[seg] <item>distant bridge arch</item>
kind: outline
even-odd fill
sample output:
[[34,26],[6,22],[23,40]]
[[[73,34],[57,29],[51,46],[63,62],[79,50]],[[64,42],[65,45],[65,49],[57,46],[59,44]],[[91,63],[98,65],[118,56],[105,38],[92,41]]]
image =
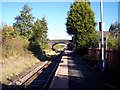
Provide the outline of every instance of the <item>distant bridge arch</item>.
[[54,46],[58,44],[63,44],[67,46],[68,49],[68,45],[69,47],[72,43],[72,40],[65,40],[59,39],[61,40],[58,39],[56,40],[49,40],[49,43],[48,43],[51,47],[53,51],[55,51]]

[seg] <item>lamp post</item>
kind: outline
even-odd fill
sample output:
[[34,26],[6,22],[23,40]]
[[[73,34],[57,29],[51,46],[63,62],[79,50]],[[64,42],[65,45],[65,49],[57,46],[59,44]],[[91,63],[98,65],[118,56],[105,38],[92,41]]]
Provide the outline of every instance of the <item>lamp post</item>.
[[102,54],[101,58],[102,62],[101,65],[102,65],[101,69],[102,73],[101,71],[102,75],[102,79],[103,77],[103,75],[105,70],[105,66],[104,53],[104,31],[103,33],[104,28],[103,15],[103,0],[100,0],[100,15],[101,23],[100,21],[101,27],[101,47],[102,53],[101,51]]

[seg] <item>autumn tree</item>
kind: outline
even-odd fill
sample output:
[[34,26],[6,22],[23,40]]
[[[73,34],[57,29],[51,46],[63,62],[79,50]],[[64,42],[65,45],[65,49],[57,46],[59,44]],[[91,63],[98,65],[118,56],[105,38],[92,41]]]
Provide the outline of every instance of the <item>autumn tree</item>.
[[15,36],[13,34],[14,30],[12,26],[10,26],[6,25],[8,24],[4,24],[2,28],[1,27],[2,33],[2,38],[8,38],[6,37],[11,38]]
[[90,6],[90,2],[85,2],[87,1],[82,2],[78,2],[76,1],[71,5],[70,10],[67,15],[68,16],[67,19],[66,25],[67,29],[67,33],[72,36],[74,37],[74,41],[76,46],[76,49],[85,48],[90,47],[94,45],[96,39],[96,35],[95,26],[96,25],[94,17],[94,13]]

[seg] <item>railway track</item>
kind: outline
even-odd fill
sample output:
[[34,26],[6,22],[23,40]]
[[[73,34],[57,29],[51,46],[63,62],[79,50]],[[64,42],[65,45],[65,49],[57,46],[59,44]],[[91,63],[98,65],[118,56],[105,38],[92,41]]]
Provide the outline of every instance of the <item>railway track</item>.
[[[41,65],[39,69],[39,67],[35,68],[37,69],[35,70],[31,73],[30,72],[27,76],[29,77],[27,79],[26,75],[23,79],[23,81],[25,77],[26,79],[20,86],[19,85],[17,89],[20,90],[22,90],[26,88],[39,76],[51,63],[51,61],[46,61],[43,65]],[[17,82],[19,82],[18,80]],[[22,81],[22,80],[21,79],[21,81]]]
[[35,90],[48,89],[49,86],[53,77],[53,75],[54,75],[57,68],[61,59],[63,53],[63,51],[60,55],[56,56],[57,57],[53,59],[51,63],[47,66],[48,67],[43,69],[45,70],[41,71],[40,69],[41,74],[40,72],[40,75],[37,76],[37,78],[35,78],[33,82],[23,89],[28,90]]
[[30,73],[24,76],[25,77],[20,78],[17,80],[16,80],[10,85],[11,87],[3,88],[3,90],[39,90],[48,89],[49,86],[51,82],[57,68],[61,59],[63,54],[65,53],[63,52],[60,53],[60,54],[55,57],[55,58],[50,61],[47,61],[43,64],[34,69],[32,72],[28,72]]
[[40,75],[35,79],[34,80],[27,88],[24,89],[26,90],[33,90],[34,89],[35,90],[48,89],[49,86],[53,77],[58,66],[63,54],[63,51],[62,53],[52,60],[52,62]]

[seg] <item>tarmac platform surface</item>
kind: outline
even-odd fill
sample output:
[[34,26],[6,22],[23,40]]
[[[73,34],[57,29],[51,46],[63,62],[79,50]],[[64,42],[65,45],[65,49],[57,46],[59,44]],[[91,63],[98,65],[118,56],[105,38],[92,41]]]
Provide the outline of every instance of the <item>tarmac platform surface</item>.
[[90,88],[98,90],[99,89],[104,88],[104,86],[100,79],[100,76],[91,68],[79,57],[74,54],[70,51],[66,50],[63,56],[56,72],[53,79],[51,84],[49,88],[50,90],[58,88],[65,88],[71,90],[69,89],[73,90],[73,88]]

